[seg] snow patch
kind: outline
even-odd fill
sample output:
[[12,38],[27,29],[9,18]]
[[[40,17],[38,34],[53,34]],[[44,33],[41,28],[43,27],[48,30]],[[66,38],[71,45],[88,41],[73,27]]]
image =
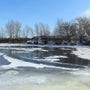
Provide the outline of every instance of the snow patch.
[[79,70],[74,68],[73,69],[71,68],[62,67],[52,66],[47,65],[43,64],[37,64],[28,62],[22,61],[18,59],[12,58],[6,55],[3,55],[3,58],[10,62],[12,62],[8,65],[4,65],[0,66],[0,69],[6,69],[4,70],[14,68],[15,69],[19,67],[32,67],[37,69],[42,68],[53,68],[57,69],[70,70]]
[[4,55],[4,54],[0,52],[0,56]]
[[52,66],[41,64],[36,64],[23,61],[21,61],[21,60],[9,57],[10,56],[3,55],[4,58],[10,62],[12,63],[8,65],[2,65],[1,68],[7,69],[21,67],[33,67],[38,69],[39,68],[46,68],[44,67],[51,68],[55,68],[69,70],[76,70],[78,69],[73,69],[61,67]]
[[61,58],[69,58],[66,56],[49,56],[51,57],[46,57],[46,59],[50,59]]
[[69,58],[66,56],[48,56],[50,57],[45,57],[45,60],[48,61],[54,62],[55,61],[60,61],[60,58]]
[[18,59],[12,58],[8,56],[4,55],[3,57],[10,62],[12,63],[8,65],[3,65],[3,67],[7,67],[14,68],[23,66],[24,67],[30,67],[41,68],[46,67],[44,65],[42,66],[38,64],[30,63],[22,61]]
[[40,51],[47,52],[49,51],[41,48],[18,48],[6,47],[0,47],[0,49],[9,49],[13,50],[11,49],[15,50],[26,51],[23,53],[28,52],[29,52],[32,51],[30,52],[35,51]]
[[90,49],[88,48],[83,48],[85,47],[81,48],[79,47],[75,49],[77,50],[75,51],[73,51],[72,54],[74,54],[78,56],[79,58],[86,59],[90,60]]
[[[69,58],[66,56],[51,56],[47,57],[43,58],[45,59],[41,59],[37,57],[34,57],[33,60],[42,61],[46,61],[51,62],[60,61],[60,58]],[[22,57],[26,59],[30,59],[32,58]]]
[[44,59],[36,59],[34,60],[41,61],[46,61],[51,62],[60,61],[60,59],[54,58],[50,59],[52,58],[46,58]]

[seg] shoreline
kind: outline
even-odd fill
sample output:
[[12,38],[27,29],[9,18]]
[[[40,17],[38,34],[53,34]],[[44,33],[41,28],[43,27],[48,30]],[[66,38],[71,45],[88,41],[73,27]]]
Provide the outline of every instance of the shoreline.
[[15,46],[19,47],[17,46],[26,47],[30,46],[43,47],[89,47],[90,49],[90,46],[86,45],[53,45],[49,44],[43,45],[37,44],[39,45],[35,44],[31,44],[23,43],[25,44],[17,43],[0,43],[0,47],[2,47],[9,46],[7,47],[12,46],[12,47]]

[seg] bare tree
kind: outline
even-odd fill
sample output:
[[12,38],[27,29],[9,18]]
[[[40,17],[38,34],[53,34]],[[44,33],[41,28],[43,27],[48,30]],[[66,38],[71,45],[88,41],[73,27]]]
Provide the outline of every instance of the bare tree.
[[15,24],[14,26],[14,21],[13,20],[9,21],[6,25],[6,30],[9,37],[10,38],[14,38],[14,31],[15,27],[14,29]]
[[79,35],[85,35],[85,34],[89,35],[89,33],[88,33],[90,30],[90,19],[87,17],[79,17],[77,18],[76,19],[77,23],[79,27],[78,29],[79,31]]
[[48,24],[47,23],[44,27],[44,35],[46,36],[50,36],[50,29]]
[[55,27],[53,35],[54,33],[54,35],[59,37],[64,36],[65,32],[64,31],[64,24],[63,20],[57,19],[56,27]]
[[32,29],[30,26],[30,37],[34,37],[35,34],[34,33],[33,27]]
[[64,22],[63,26],[64,34],[65,36],[69,36],[70,34],[70,23],[68,22]]
[[35,28],[36,36],[39,36],[40,34],[40,30],[38,24],[35,24]]
[[23,38],[27,38],[34,37],[34,33],[33,28],[27,25],[26,25],[23,30]]
[[42,36],[49,36],[50,34],[49,25],[47,24],[39,23],[39,35]]
[[6,36],[5,31],[3,27],[1,27],[0,32],[0,38],[5,38]]
[[28,38],[29,37],[30,27],[27,25],[26,25],[23,30],[23,36],[24,38]]
[[78,25],[75,20],[73,20],[69,23],[71,23],[70,30],[70,35],[76,37],[78,36]]
[[42,23],[39,23],[40,35],[41,36],[43,36],[43,30]]
[[21,27],[21,23],[17,21],[15,21],[15,28],[14,35],[15,33],[15,38],[20,38]]

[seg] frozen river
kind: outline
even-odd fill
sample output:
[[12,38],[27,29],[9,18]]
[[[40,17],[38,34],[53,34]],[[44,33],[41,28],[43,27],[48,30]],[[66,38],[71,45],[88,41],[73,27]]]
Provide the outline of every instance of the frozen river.
[[80,47],[74,46],[75,47],[65,46],[44,46],[45,47],[37,46],[18,45],[13,45],[4,44],[0,45],[0,90],[90,90],[90,49],[89,47],[85,47],[79,46]]

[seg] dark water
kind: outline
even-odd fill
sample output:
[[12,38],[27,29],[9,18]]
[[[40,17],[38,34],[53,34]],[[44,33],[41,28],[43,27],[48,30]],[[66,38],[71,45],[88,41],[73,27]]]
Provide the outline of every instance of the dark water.
[[[13,58],[16,58],[26,62],[30,62],[38,64],[55,65],[54,66],[68,67],[71,68],[75,67],[79,67],[88,66],[90,64],[90,60],[78,58],[76,55],[72,54],[72,50],[73,51],[77,50],[74,48],[66,48],[68,47],[64,48],[60,47],[59,48],[51,47],[52,48],[48,47],[50,48],[46,47],[43,47],[42,50],[47,50],[45,51],[41,51],[37,50],[33,51],[29,51],[29,49],[39,48],[37,47],[28,47],[26,48],[28,51],[23,50],[21,47],[20,46],[17,50],[16,47],[12,48],[8,47],[10,48],[5,47],[8,49],[0,49],[0,52],[3,53],[4,53],[9,56]],[[68,58],[59,57],[58,59],[60,60],[54,62],[46,61],[41,61],[44,59],[48,57],[49,57],[52,56],[64,56]],[[4,58],[0,57],[1,58],[1,62],[0,65],[3,64],[7,64],[5,63],[9,64],[9,62],[4,60],[2,62],[2,59]],[[39,60],[35,60],[35,56],[36,58]],[[21,48],[21,50],[19,49]]]

